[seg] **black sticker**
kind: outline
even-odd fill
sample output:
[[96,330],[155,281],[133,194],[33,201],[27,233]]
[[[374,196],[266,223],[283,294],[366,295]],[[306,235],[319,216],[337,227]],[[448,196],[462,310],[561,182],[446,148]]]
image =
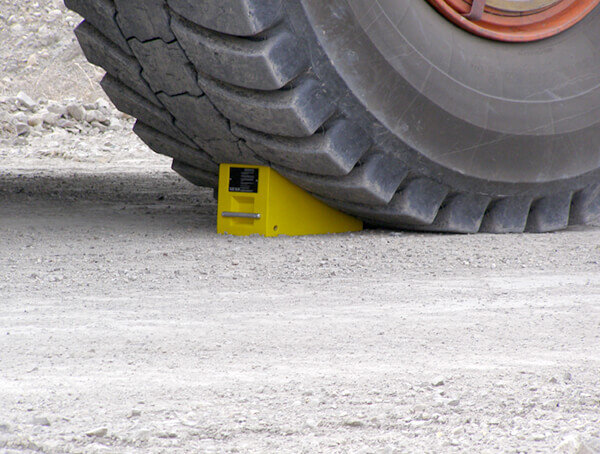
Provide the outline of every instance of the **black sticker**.
[[232,167],[230,169],[229,188],[229,192],[256,193],[258,192],[258,181],[259,169],[253,168],[246,168]]

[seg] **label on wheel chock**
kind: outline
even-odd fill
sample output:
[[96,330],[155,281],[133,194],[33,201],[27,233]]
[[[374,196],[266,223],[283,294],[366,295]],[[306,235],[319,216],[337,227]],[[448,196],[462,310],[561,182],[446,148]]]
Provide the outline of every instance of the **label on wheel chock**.
[[229,188],[229,192],[254,193],[258,193],[258,181],[259,169],[255,168],[246,168],[232,167],[230,169]]

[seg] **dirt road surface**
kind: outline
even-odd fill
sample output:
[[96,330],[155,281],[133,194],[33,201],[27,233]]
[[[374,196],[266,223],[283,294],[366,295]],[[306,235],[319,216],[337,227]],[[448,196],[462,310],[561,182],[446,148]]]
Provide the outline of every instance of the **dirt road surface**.
[[0,176],[0,453],[137,453],[262,452],[285,453],[560,452],[584,454],[598,452],[600,432],[600,229],[593,227],[546,235],[472,236],[418,234],[376,230],[332,236],[266,239],[219,236],[215,233],[216,206],[211,192],[188,185],[166,169],[165,161],[156,160],[143,171],[128,163],[50,165],[43,160],[20,162],[6,158]]

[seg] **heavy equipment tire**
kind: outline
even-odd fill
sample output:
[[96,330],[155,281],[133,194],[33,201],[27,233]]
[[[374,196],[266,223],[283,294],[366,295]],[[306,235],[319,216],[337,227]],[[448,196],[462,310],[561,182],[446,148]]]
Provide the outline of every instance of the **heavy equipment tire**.
[[600,216],[600,33],[600,11],[598,7],[581,22],[558,36],[534,43],[510,44],[483,39],[458,28],[439,15],[426,1],[320,0],[65,0],[66,5],[86,18],[75,32],[88,59],[108,72],[101,85],[119,109],[137,118],[135,132],[155,151],[173,157],[173,168],[196,185],[216,187],[218,163],[266,164],[330,205],[378,226],[449,232],[546,232],[591,222]]

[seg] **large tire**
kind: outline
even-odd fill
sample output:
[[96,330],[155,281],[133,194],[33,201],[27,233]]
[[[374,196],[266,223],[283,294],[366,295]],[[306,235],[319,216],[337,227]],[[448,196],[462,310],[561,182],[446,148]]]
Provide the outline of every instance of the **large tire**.
[[195,184],[216,187],[219,162],[270,165],[292,181],[333,206],[378,226],[453,232],[545,232],[594,221],[600,214],[600,33],[600,12],[598,8],[581,23],[559,36],[538,43],[511,45],[481,39],[458,29],[441,17],[423,0],[407,2],[377,2],[361,0],[66,0],[66,5],[87,19],[75,31],[88,59],[108,71],[102,85],[117,108],[138,118],[134,131],[154,150],[174,158],[173,168]]

